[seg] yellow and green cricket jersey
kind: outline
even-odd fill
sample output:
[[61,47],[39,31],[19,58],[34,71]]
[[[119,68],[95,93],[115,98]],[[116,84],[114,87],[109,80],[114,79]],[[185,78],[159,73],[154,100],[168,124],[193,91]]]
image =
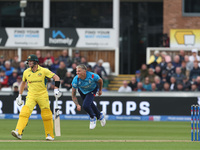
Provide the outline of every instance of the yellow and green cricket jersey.
[[25,82],[27,82],[28,88],[28,95],[33,95],[48,94],[47,91],[47,78],[52,78],[55,74],[48,69],[42,67],[38,65],[38,69],[34,72],[29,68],[24,71],[22,80]]

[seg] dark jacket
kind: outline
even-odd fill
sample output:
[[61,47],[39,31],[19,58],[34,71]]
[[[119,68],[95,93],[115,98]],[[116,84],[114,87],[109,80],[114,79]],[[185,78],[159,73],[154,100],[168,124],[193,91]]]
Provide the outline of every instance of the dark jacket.
[[60,78],[62,80],[65,78],[67,70],[66,68],[62,69],[58,68],[56,72],[56,73]]
[[190,78],[188,79],[193,80],[191,79],[195,78],[200,75],[200,68],[198,67],[199,68],[194,68],[194,66],[190,73]]

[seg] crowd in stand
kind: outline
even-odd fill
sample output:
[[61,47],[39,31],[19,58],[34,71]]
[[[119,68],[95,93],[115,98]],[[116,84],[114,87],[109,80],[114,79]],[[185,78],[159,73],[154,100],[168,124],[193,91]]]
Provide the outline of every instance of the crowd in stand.
[[[73,58],[68,57],[68,52],[67,50],[63,50],[61,55],[57,58],[54,58],[54,55],[53,57],[49,51],[46,56],[46,57],[43,58],[40,51],[39,50],[35,53],[39,60],[39,65],[43,67],[47,68],[58,75],[60,77],[61,81],[61,88],[66,88],[68,91],[72,88],[71,83],[73,78],[76,74],[76,66],[80,64],[84,64],[87,66],[88,70],[96,73],[101,76],[101,77],[106,79],[107,75],[105,69],[102,65],[104,60],[100,59],[94,67],[90,66],[87,61],[85,57],[81,57],[79,51],[75,51]],[[26,61],[19,61],[18,55],[17,57],[16,55],[13,59],[7,60],[5,60],[4,55],[0,56],[0,89],[10,87],[12,88],[15,93],[15,90],[17,95],[18,93],[19,87],[21,83],[24,70],[27,69]],[[48,90],[50,90],[54,88],[54,82],[50,80],[48,80],[47,86]]]
[[154,55],[151,56],[149,61],[148,64],[142,64],[141,68],[140,69],[136,71],[135,75],[131,80],[129,84],[127,81],[123,81],[123,85],[119,88],[118,92],[147,91],[200,91],[200,67],[199,61],[200,63],[200,58],[198,55],[198,50],[196,49],[192,49],[191,51],[192,55],[189,56],[185,54],[184,50],[180,50],[178,55],[175,55],[173,58],[165,52],[154,51]]

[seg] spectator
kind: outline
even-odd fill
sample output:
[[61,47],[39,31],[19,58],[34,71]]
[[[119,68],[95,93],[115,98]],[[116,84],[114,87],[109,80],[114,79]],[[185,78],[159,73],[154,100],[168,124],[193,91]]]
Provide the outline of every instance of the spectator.
[[141,91],[145,91],[145,89],[143,87],[143,83],[142,82],[138,82],[137,84],[137,88],[134,89],[134,91],[141,92]]
[[165,82],[163,86],[163,90],[161,91],[170,91],[170,87],[169,83]]
[[198,61],[194,61],[194,63],[192,64],[194,64],[193,68],[190,73],[190,81],[196,81],[194,80],[198,77],[196,76],[200,76],[200,69],[198,65]]
[[160,77],[161,77],[161,67],[160,66],[156,66],[155,69],[155,70],[154,74]]
[[167,75],[169,78],[175,73],[175,69],[171,62],[170,61],[167,65],[166,72],[167,70]]
[[83,65],[88,66],[88,63],[85,57],[81,57],[81,64],[85,64]]
[[143,89],[144,87],[145,91],[151,91],[152,89],[151,88],[151,84],[149,80],[149,77],[146,77],[143,84]]
[[166,70],[167,64],[164,58],[162,58],[162,60],[160,64],[158,65],[161,67],[161,71]]
[[184,60],[186,63],[186,76],[189,77],[190,72],[193,68],[193,62],[189,61],[189,56],[187,55],[185,55]]
[[[99,59],[98,62],[93,68],[94,73],[98,74],[100,77],[104,79],[106,76],[107,78],[107,74],[104,67],[102,66],[103,62],[103,60],[101,59]],[[104,74],[105,77],[103,77]]]
[[8,75],[7,77],[4,70],[1,70],[0,73],[0,88],[4,87],[8,87]]
[[176,68],[176,72],[171,76],[175,77],[177,83],[180,82],[182,82],[184,77],[186,76],[183,74],[182,75],[181,69],[182,68],[178,67]]
[[36,55],[39,61],[39,65],[42,66],[44,66],[44,59],[41,54],[40,50],[37,50],[36,53]]
[[176,91],[184,91],[184,87],[182,82],[179,81],[177,84],[177,88]]
[[67,68],[70,68],[71,66],[71,59],[68,55],[68,51],[67,50],[63,50],[61,56],[60,54],[59,59],[60,63],[62,60],[66,65]]
[[[185,91],[190,91],[191,87],[191,84],[189,80],[188,81],[189,78],[185,76],[183,79],[183,87]],[[200,80],[199,79],[199,81],[200,81]]]
[[14,69],[14,67],[11,67],[11,65],[10,61],[6,61],[5,63],[5,67],[1,67],[3,68],[1,69],[5,71],[5,75],[8,76],[10,76],[12,73]]
[[181,67],[181,63],[179,55],[175,55],[173,60],[172,65],[175,67],[173,68],[180,67]]
[[148,71],[148,76],[146,77],[149,77],[150,84],[151,83],[155,82],[154,81],[154,77],[157,75],[154,74],[154,70],[151,68],[149,68]]
[[140,70],[137,70],[135,73],[135,77],[137,82],[141,82],[142,80],[141,79],[141,75]]
[[92,67],[91,65],[87,65],[87,71],[93,72]]
[[123,86],[121,86],[118,90],[118,92],[132,92],[132,90],[130,86],[129,88],[127,81],[125,79],[123,82]]
[[191,91],[195,92],[199,91],[198,90],[196,83],[192,81],[191,84]]
[[151,85],[151,91],[157,91],[156,85],[157,84],[153,83]]
[[12,84],[15,85],[13,84],[18,85],[19,88],[20,86],[22,81],[22,77],[20,76],[18,76],[17,79],[17,81]]
[[161,63],[162,59],[160,55],[159,51],[155,50],[157,51],[154,51],[154,55],[151,56],[149,62],[148,61],[148,66],[151,68],[155,68],[155,66]]
[[11,60],[11,66],[15,68],[16,69],[20,68],[19,67],[19,63],[20,64],[18,55],[14,56],[14,58],[15,59]]
[[103,62],[105,62],[101,59],[99,59],[97,63],[93,68],[93,72],[99,75],[103,80],[103,87],[106,88],[108,87],[109,81],[107,77],[107,74],[104,67],[103,66]]
[[170,80],[170,91],[175,91],[176,89],[176,78],[175,77],[171,77]]
[[54,62],[51,66],[50,69],[53,73],[57,73],[56,72],[59,67],[59,60],[60,59],[56,58],[55,57]]
[[[142,64],[141,67],[140,71],[139,69],[140,73],[141,73],[140,78],[141,81],[144,80],[145,76],[146,78],[148,74],[148,69],[146,64]],[[140,82],[139,80],[138,82]]]
[[10,86],[14,85],[12,84],[17,81],[18,73],[16,69],[15,69],[12,74],[10,77],[9,75],[8,84]]
[[65,77],[64,78],[62,85],[62,88],[65,88],[69,91],[72,87],[71,83],[72,83],[73,78],[71,72],[67,72]]
[[180,62],[184,61],[185,53],[185,51],[184,50],[180,50],[179,52]]
[[72,62],[77,64],[78,66],[81,62],[80,52],[77,50],[75,52],[75,56],[73,58]]
[[171,56],[167,55],[167,54],[164,50],[161,54],[161,57],[164,58],[164,59],[166,63],[171,62]]
[[74,77],[78,74],[76,74],[76,69],[77,65],[78,64],[74,63],[72,65],[72,69],[74,70],[71,71],[72,77]]
[[187,62],[183,61],[181,63],[181,69],[182,75],[183,73],[185,77],[186,75],[186,63]]
[[130,83],[127,85],[131,87],[131,88],[133,92],[136,87],[137,89],[137,82],[135,77],[132,77]]
[[191,53],[192,51],[192,55],[190,56],[189,57],[189,61],[194,62],[194,61],[198,61],[199,62],[200,61],[200,57],[198,55],[198,50],[196,49],[192,49]]
[[52,54],[49,52],[48,52],[46,57],[44,59],[44,67],[49,68],[47,69],[51,69],[52,64],[53,66],[54,61],[54,57],[50,55]]
[[167,75],[167,71],[165,70],[163,70],[162,73],[161,79],[161,83],[164,84],[166,82],[170,83],[170,79]]
[[61,60],[59,67],[56,72],[56,74],[60,77],[61,83],[62,85],[65,75],[66,77],[66,73],[67,71],[65,63],[62,61]]
[[0,70],[4,65],[5,67],[5,60],[3,55],[1,55],[0,58]]
[[26,69],[26,66],[24,62],[22,61],[21,61],[17,70],[18,74],[18,75],[22,77],[23,73]]
[[13,95],[17,97],[19,93],[19,87],[17,83],[15,82],[12,87]]
[[154,81],[155,82],[157,91],[161,91],[162,89],[162,85],[161,80],[159,76],[155,76]]

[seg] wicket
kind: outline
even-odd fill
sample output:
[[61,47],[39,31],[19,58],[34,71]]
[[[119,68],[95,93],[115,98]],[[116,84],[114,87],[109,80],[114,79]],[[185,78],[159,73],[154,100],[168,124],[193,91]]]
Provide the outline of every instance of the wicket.
[[200,135],[199,131],[200,127],[199,119],[200,115],[200,106],[198,105],[192,105],[191,108],[191,141],[200,141]]

